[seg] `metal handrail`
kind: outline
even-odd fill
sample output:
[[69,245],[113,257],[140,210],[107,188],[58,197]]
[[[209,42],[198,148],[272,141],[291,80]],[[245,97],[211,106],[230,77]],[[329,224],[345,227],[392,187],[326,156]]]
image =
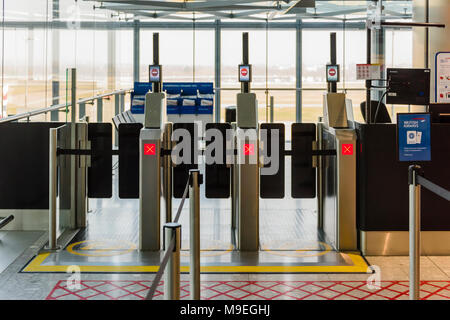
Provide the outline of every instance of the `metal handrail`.
[[[45,108],[43,108],[27,112],[15,115],[0,119],[0,123],[5,123],[15,121],[50,112],[59,110],[67,107],[71,107],[71,102],[55,105]],[[87,103],[87,102],[102,98],[119,94],[124,94],[128,93],[132,91],[132,89],[122,89],[97,95],[92,97],[80,99],[77,102],[77,104]]]
[[[251,91],[327,91],[327,88],[292,88],[289,87],[285,88],[279,88],[281,87],[276,88],[270,87],[266,88],[262,87],[252,87]],[[239,87],[234,88],[228,87],[223,87],[221,88],[214,88],[215,90],[224,91],[238,91],[242,89]],[[345,91],[364,91],[367,89],[363,88],[338,88],[338,90]]]

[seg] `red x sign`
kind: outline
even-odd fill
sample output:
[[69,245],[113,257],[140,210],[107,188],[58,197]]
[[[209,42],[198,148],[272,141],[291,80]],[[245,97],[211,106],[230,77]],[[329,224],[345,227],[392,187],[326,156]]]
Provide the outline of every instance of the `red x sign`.
[[353,155],[353,144],[342,144],[342,155]]
[[244,155],[254,155],[254,144],[244,144]]
[[144,155],[155,155],[156,153],[156,145],[154,144],[144,144]]

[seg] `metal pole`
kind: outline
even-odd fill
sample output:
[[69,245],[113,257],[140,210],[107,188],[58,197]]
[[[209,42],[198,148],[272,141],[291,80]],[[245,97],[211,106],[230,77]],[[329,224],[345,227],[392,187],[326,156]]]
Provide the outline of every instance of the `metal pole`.
[[[115,94],[114,97],[114,115],[117,116],[120,112],[120,101],[119,94]],[[118,141],[119,137],[118,134],[118,130],[115,130],[115,136],[114,143],[115,147],[118,147]]]
[[[317,198],[318,206],[317,204],[318,212],[318,228],[323,230],[323,160],[322,156],[318,156],[317,179]],[[318,149],[323,151],[323,124],[320,120],[317,124],[317,133]]]
[[301,92],[302,84],[302,67],[303,61],[302,48],[302,33],[303,28],[301,19],[296,20],[296,89],[297,87],[296,94],[296,123],[302,123],[302,90]]
[[[75,229],[76,225],[76,218],[78,213],[77,198],[77,157],[70,156],[70,173],[70,185],[71,195],[70,199],[71,203],[70,218],[70,226]],[[71,79],[71,138],[71,148],[76,150],[77,146],[77,132],[76,128],[77,124],[77,92],[76,68],[70,69]]]
[[[334,32],[330,34],[330,61],[332,65],[338,64],[337,63],[337,46],[336,33]],[[329,90],[328,91],[332,93],[336,93],[337,91],[337,83],[335,82],[332,82],[328,83],[328,85]]]
[[98,98],[97,101],[97,122],[101,123],[102,121],[103,123],[103,98]]
[[190,210],[190,300],[200,300],[200,207],[199,170],[190,170],[190,184],[189,188]]
[[[231,224],[232,230],[237,230],[237,192],[238,188],[237,181],[238,181],[237,176],[237,157],[236,155],[232,155],[232,159],[233,159],[230,172],[231,176],[231,188],[230,192],[231,196]],[[235,137],[233,137],[232,144],[232,148],[235,149],[236,147],[236,141]],[[232,123],[231,125],[233,132],[236,132],[236,123]]]
[[86,103],[80,103],[79,108],[79,120],[83,119],[85,117],[86,113]]
[[[166,223],[172,222],[172,160],[170,154],[166,154],[164,157],[164,177],[163,175],[164,183],[164,196],[166,203],[165,209],[166,211]],[[173,124],[169,122],[165,124],[163,147],[166,150],[172,150],[172,140],[171,140],[173,129]]]
[[215,20],[215,42],[214,40],[215,47],[215,62],[214,66],[215,74],[215,88],[216,86],[215,95],[215,122],[220,124],[221,110],[221,93],[220,89],[221,85],[221,33],[220,20]]
[[123,93],[121,94],[120,95],[120,113],[124,112],[125,100],[125,94]]
[[58,128],[51,128],[49,136],[49,241],[47,249],[52,250],[57,250],[57,197],[57,138]]
[[133,24],[133,78],[134,82],[136,82],[140,81],[140,21],[136,19]]
[[274,121],[274,98],[272,95],[270,98],[270,123],[273,123]]
[[[366,80],[366,102],[365,107],[366,123],[369,124],[371,123],[371,82],[370,80]],[[367,28],[366,41],[367,41],[366,46],[366,62],[367,64],[371,64],[372,37],[371,32],[373,31],[369,28]]]
[[421,186],[417,182],[417,174],[421,167],[419,166],[410,166],[409,169],[409,247],[410,263],[409,286],[409,294],[410,300],[420,300],[420,258],[421,254],[420,245],[420,235],[421,223],[420,219],[421,211],[420,213],[421,197]]
[[165,271],[164,292],[164,300],[180,300],[180,258],[181,236],[181,224],[177,223],[168,223],[164,225],[165,239],[166,248],[170,246],[170,242],[173,240],[175,241],[175,245],[172,253],[168,261],[167,266]]

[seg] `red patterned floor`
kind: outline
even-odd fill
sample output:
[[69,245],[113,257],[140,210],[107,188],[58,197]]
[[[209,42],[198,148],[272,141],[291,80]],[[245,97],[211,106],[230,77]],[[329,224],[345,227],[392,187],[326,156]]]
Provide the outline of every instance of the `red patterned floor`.
[[[205,300],[269,300],[275,299],[294,300],[408,300],[408,281],[385,281],[381,282],[380,288],[371,290],[367,287],[367,283],[363,281],[203,281],[202,285],[201,298]],[[82,280],[78,288],[69,288],[65,280],[60,280],[48,296],[46,300],[138,300],[144,298],[150,287],[152,281],[106,281]],[[421,299],[426,300],[450,300],[450,281],[422,281],[421,288]],[[189,299],[189,281],[181,281],[181,299]],[[163,299],[163,285],[162,281],[155,294],[154,299]]]

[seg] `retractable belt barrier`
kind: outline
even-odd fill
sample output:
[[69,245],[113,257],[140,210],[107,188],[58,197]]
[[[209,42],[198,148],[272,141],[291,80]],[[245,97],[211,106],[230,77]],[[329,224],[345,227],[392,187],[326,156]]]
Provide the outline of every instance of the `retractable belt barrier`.
[[7,217],[0,217],[0,229],[4,227],[12,221],[14,220],[14,216],[12,215],[11,215]]
[[416,182],[430,191],[434,193],[442,198],[448,200],[446,201],[450,201],[450,191],[447,190],[432,182],[424,177],[420,175],[417,175],[416,180]]
[[416,165],[409,166],[409,173],[408,177],[409,181],[409,245],[410,263],[409,286],[409,294],[410,300],[416,300],[420,299],[420,270],[421,242],[420,238],[421,226],[421,186],[425,187],[425,188],[444,199],[450,202],[450,191],[447,190],[425,178],[424,173],[421,167]]
[[[176,243],[182,240],[176,237],[180,237],[180,233],[176,232],[175,231],[175,235],[170,236],[170,241],[168,244],[164,243],[165,253],[160,265],[158,272],[146,297],[146,300],[152,300],[158,286],[164,273],[166,267],[174,252],[178,250],[178,261],[179,259],[179,248]],[[195,171],[196,171],[198,175],[198,170],[190,170],[188,177],[181,200],[180,204],[177,211],[174,221],[165,225],[163,230],[166,232],[166,229],[173,228],[182,228],[178,223],[186,199],[188,195],[188,191],[190,186],[192,186],[194,182],[193,175]],[[173,298],[172,294],[179,298],[179,278],[178,280],[178,295],[170,290],[169,298]],[[203,180],[202,175],[199,174],[197,181],[198,185],[202,184]],[[163,237],[166,243],[166,233]],[[196,235],[190,234],[190,237],[194,237]],[[176,264],[179,268],[179,260]],[[190,201],[195,201],[192,197]],[[168,273],[171,273],[169,269]],[[178,271],[178,277],[179,275],[179,270]],[[166,296],[168,294],[166,291]]]

